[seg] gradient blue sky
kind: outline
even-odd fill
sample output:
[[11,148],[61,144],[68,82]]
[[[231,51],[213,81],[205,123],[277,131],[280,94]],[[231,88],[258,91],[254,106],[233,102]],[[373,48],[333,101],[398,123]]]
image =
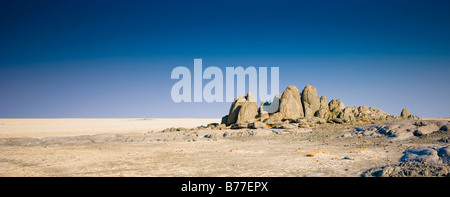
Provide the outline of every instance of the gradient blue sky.
[[223,69],[227,66],[280,66],[280,92],[289,85],[295,85],[300,89],[309,84],[317,87],[319,95],[326,95],[328,99],[339,98],[347,106],[369,105],[398,116],[404,106],[414,114],[424,117],[450,117],[449,89],[450,57],[450,1],[378,1],[254,1],[165,1],[161,2],[139,1],[27,1],[7,0],[0,2],[0,118],[111,118],[134,117],[220,117],[228,113],[230,103],[174,103],[170,96],[171,87],[177,80],[170,79],[171,70],[177,66],[185,66],[193,70],[193,58],[203,58],[203,67],[217,66]]

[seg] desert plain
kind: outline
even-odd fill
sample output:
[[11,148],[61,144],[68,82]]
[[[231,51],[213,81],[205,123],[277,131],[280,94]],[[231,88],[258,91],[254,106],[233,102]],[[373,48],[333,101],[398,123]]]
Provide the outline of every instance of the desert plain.
[[[449,176],[448,153],[449,133],[446,125],[450,125],[450,119],[429,119],[395,121],[393,126],[391,122],[372,124],[324,124],[308,128],[269,128],[247,129],[214,128],[208,123],[220,122],[220,119],[192,119],[124,118],[122,119],[0,119],[0,176],[5,177],[61,176],[65,177],[80,176],[149,176],[163,177],[167,176],[222,177],[300,177],[319,176],[324,177],[397,176]],[[417,135],[409,128],[419,128],[423,133]],[[393,129],[383,133],[382,129]]]

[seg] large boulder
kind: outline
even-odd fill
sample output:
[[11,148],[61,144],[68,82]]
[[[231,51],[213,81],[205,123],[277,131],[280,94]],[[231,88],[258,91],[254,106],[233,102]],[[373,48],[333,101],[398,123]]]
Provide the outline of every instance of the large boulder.
[[343,121],[348,122],[352,122],[356,121],[356,117],[359,112],[357,107],[345,107],[343,111],[338,115],[338,118],[341,118]]
[[237,122],[238,114],[241,108],[244,104],[246,100],[244,96],[240,95],[238,95],[234,100],[230,108],[228,116],[226,123],[227,126],[232,124]]
[[421,119],[417,116],[415,116],[410,113],[405,107],[404,110],[403,108],[400,115],[400,119]]
[[302,106],[303,104],[304,116],[307,117],[314,117],[315,113],[319,110],[320,104],[320,100],[318,96],[317,95],[317,91],[315,87],[308,85],[303,89],[301,96]]
[[249,102],[245,102],[242,106],[238,114],[238,118],[236,122],[236,123],[249,122],[254,122],[256,117],[258,114],[258,108],[256,103]]
[[330,101],[329,105],[330,115],[329,119],[337,118],[342,111],[343,110],[345,109],[345,105],[338,99],[334,99]]
[[321,118],[325,120],[328,120],[330,111],[329,112],[329,107],[327,102],[327,98],[326,96],[322,96],[321,98],[320,96],[320,104],[319,109],[315,114],[315,116]]
[[284,115],[284,119],[294,120],[301,117],[304,117],[304,113],[303,108],[301,102],[301,97],[299,92],[297,88],[296,87],[291,85],[291,86],[287,87],[285,91],[283,93],[281,97],[280,106],[280,112]]
[[405,108],[403,108],[401,112],[400,117],[404,119],[408,119],[411,115],[411,113]]
[[258,108],[255,97],[253,95],[251,92],[248,92],[247,95],[246,100],[239,110],[238,115],[236,122],[236,123],[253,122],[254,122],[256,117],[258,114]]
[[320,105],[319,109],[323,108],[324,109],[328,110],[329,112],[329,107],[327,101],[327,97],[325,96],[321,96],[320,99]]

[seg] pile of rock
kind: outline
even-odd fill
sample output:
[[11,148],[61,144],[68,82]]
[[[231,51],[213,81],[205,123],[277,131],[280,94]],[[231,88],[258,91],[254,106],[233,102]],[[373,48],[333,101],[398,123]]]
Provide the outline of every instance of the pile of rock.
[[408,121],[397,121],[393,122],[376,124],[366,125],[360,127],[356,127],[351,134],[352,135],[370,137],[380,137],[384,136],[391,140],[407,140],[413,138],[414,136],[419,137],[430,134],[437,131],[446,132],[450,126],[450,122],[446,120],[422,120],[420,121],[410,120]]
[[255,120],[258,115],[258,107],[255,98],[251,92],[248,92],[246,98],[241,95],[235,98],[232,104],[228,115],[223,117],[222,119],[222,123],[226,124],[227,126],[235,123],[234,128],[247,128],[249,123],[255,122]]
[[450,177],[450,165],[444,164],[438,164],[434,163],[411,161],[407,162],[401,162],[397,164],[391,164],[386,166],[373,168],[363,173],[361,177]]
[[291,128],[293,124],[299,127],[312,126],[316,124],[335,123],[339,124],[357,122],[390,121],[404,119],[418,119],[418,117],[412,115],[407,109],[403,109],[399,117],[394,116],[373,107],[369,107],[365,105],[357,107],[347,107],[338,99],[334,99],[327,103],[327,97],[323,96],[319,98],[315,87],[307,85],[300,94],[299,90],[293,85],[286,87],[282,95],[278,94],[275,96],[272,102],[262,101],[261,106],[258,108],[255,98],[252,93],[248,92],[246,97],[240,95],[235,98],[230,108],[229,114],[222,118],[222,122],[223,126],[230,126],[237,129],[242,128],[264,128],[279,127],[284,125]]
[[367,177],[449,177],[450,175],[450,155],[450,144],[445,146],[434,146],[416,147],[408,150],[404,152],[404,156],[399,159],[401,163],[388,165],[386,166],[373,168],[363,173],[362,176]]

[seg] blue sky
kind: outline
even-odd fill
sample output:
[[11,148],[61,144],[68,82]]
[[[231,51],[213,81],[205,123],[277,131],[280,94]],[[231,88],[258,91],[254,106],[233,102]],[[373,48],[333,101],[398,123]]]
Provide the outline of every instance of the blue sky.
[[295,85],[300,89],[309,84],[317,87],[319,95],[326,95],[328,99],[339,98],[347,106],[369,105],[398,116],[404,106],[414,114],[424,117],[450,117],[449,91],[450,55],[450,3],[446,1],[283,1],[168,1],[160,2],[138,1],[0,1],[0,118],[103,118],[140,117],[220,117],[228,113],[230,103],[175,103],[171,100],[170,91],[176,80],[170,79],[171,70],[177,66],[185,66],[193,70],[193,58],[203,58],[203,67],[217,66],[223,69],[228,66],[276,66],[280,67],[280,92],[289,85]]

